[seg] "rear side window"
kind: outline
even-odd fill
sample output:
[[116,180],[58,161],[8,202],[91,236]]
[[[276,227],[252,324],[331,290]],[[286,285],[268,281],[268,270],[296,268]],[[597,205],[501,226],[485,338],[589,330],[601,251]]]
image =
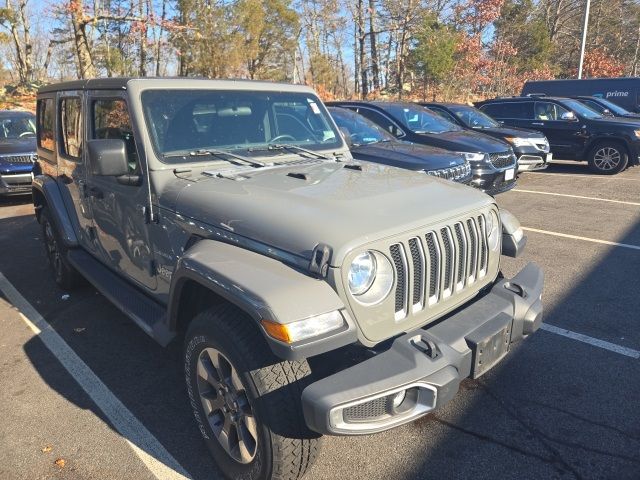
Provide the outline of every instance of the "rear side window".
[[80,160],[82,149],[82,114],[81,101],[79,97],[69,97],[61,99],[60,106],[61,138],[61,150],[64,155],[75,160]]
[[48,150],[53,151],[54,147],[54,104],[53,99],[42,99],[37,101],[37,142],[39,147]]
[[507,102],[503,103],[494,103],[481,106],[482,111],[490,116],[500,119],[533,119],[533,102]]

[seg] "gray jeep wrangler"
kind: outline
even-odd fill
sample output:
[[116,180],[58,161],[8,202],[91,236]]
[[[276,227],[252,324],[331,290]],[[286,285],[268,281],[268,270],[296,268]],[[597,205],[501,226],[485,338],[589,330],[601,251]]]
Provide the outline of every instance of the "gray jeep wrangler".
[[199,429],[218,466],[227,478],[290,479],[301,477],[316,456],[320,435],[367,435],[410,422],[447,403],[456,393],[462,379],[479,377],[502,359],[514,343],[535,332],[542,320],[543,272],[531,263],[509,281],[500,274],[500,254],[518,256],[526,241],[518,222],[507,212],[500,212],[492,198],[472,188],[417,173],[383,165],[355,162],[321,101],[309,87],[257,82],[184,79],[111,79],[66,82],[41,88],[37,104],[37,144],[42,173],[33,181],[33,201],[57,284],[68,290],[86,279],[160,344],[166,345],[175,338],[184,339],[184,363],[187,392]]

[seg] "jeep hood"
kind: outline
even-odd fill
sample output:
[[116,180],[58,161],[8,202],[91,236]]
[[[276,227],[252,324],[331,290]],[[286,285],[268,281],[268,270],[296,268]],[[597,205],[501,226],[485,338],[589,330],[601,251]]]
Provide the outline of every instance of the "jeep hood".
[[459,216],[493,202],[490,197],[473,188],[390,166],[364,163],[354,169],[340,162],[323,162],[303,165],[246,170],[234,178],[202,177],[196,182],[177,180],[183,186],[177,197],[174,210],[178,214],[297,255],[309,259],[315,246],[323,242],[332,249],[331,266],[340,266],[348,251],[371,241],[393,236],[443,220]]

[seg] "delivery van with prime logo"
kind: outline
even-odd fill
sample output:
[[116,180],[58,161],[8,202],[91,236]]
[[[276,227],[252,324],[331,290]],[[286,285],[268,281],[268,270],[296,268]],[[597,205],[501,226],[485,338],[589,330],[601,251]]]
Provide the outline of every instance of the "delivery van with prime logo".
[[572,97],[578,95],[594,96],[606,99],[632,112],[640,112],[640,77],[630,77],[626,78],[605,78],[558,80],[526,81],[522,91],[523,96],[531,94],[542,94],[559,97]]

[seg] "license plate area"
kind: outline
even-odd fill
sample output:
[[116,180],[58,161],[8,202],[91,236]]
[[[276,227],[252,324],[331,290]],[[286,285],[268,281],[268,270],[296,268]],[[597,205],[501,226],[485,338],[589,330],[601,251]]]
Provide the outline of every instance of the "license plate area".
[[509,315],[501,314],[483,325],[470,334],[465,339],[469,347],[472,351],[472,364],[471,377],[475,379],[481,376],[502,360],[510,349],[512,325],[512,319]]
[[504,174],[505,181],[508,181],[514,179],[515,175],[515,169],[512,168],[505,171]]

